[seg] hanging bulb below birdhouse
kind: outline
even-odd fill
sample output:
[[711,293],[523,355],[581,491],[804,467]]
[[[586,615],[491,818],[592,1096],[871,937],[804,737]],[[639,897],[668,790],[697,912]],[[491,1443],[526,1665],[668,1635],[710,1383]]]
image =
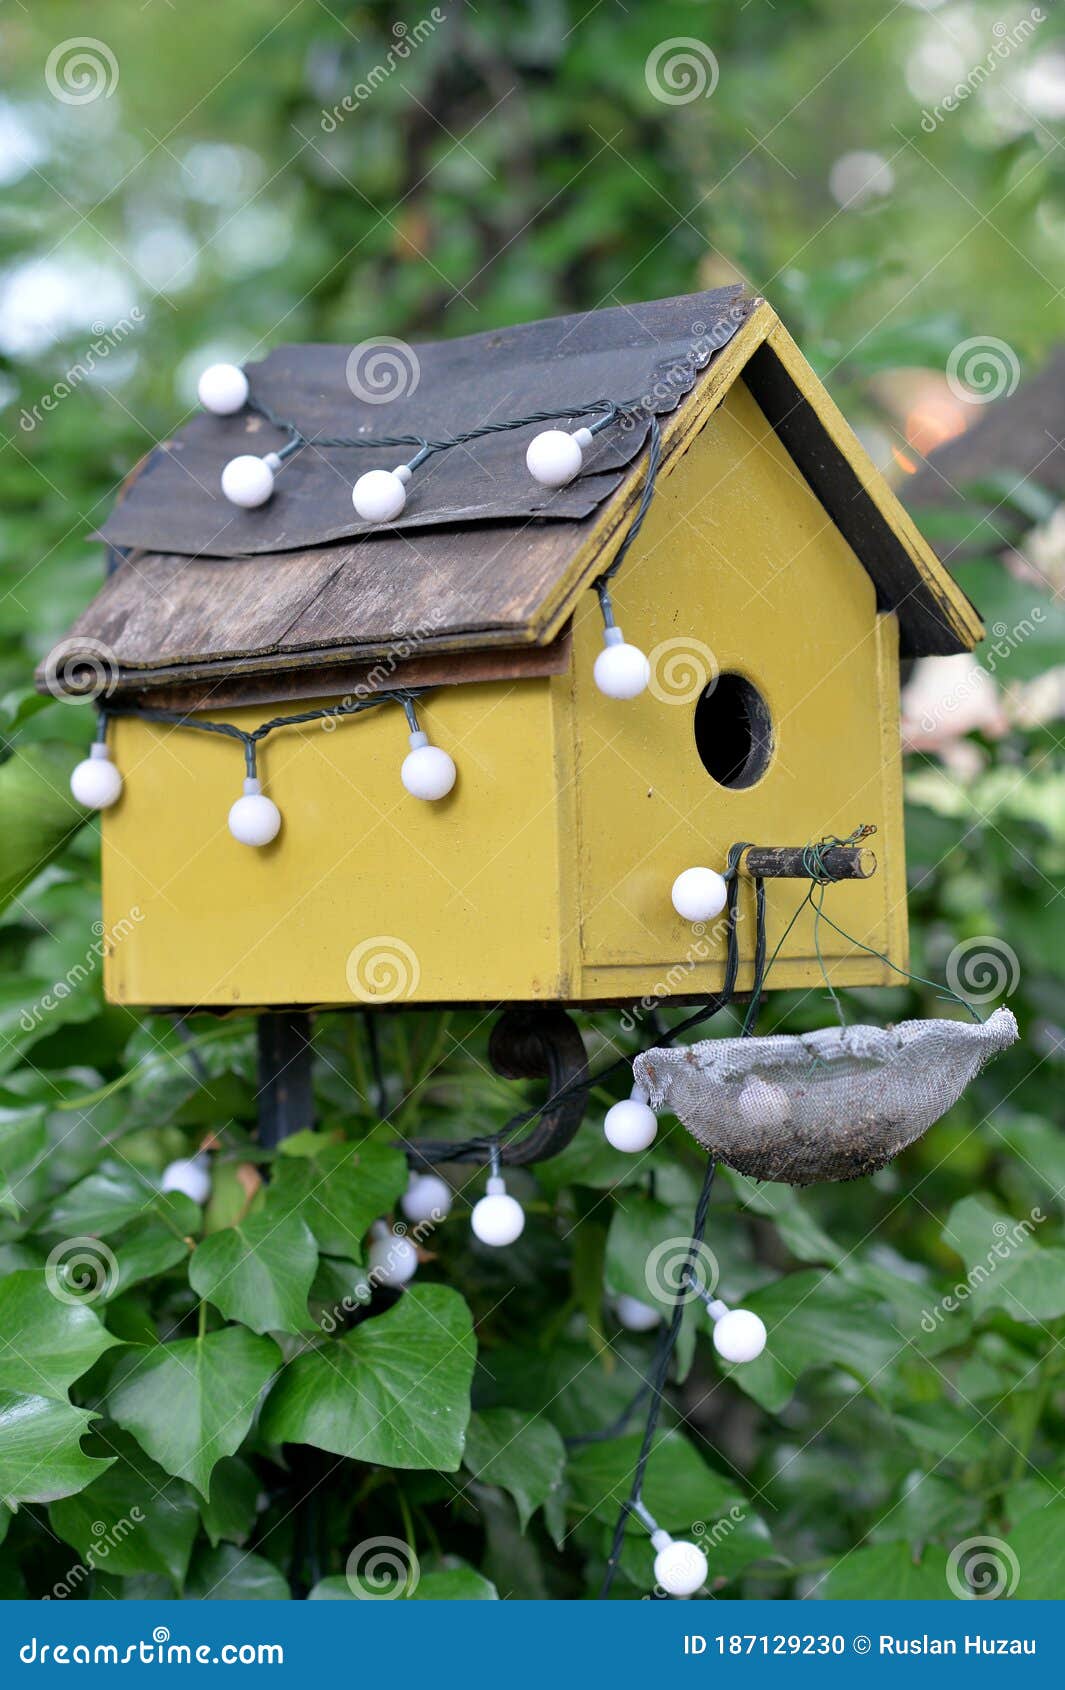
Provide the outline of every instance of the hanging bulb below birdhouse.
[[76,765],[70,777],[70,791],[76,802],[89,809],[104,810],[114,804],[123,792],[122,774],[109,758],[107,744],[103,740],[92,743],[88,757]]
[[388,523],[394,521],[403,511],[406,501],[406,485],[411,479],[411,471],[408,465],[402,463],[393,470],[372,470],[359,477],[352,490],[352,503],[357,514],[362,520],[373,523]]
[[703,922],[717,916],[725,906],[728,894],[727,883],[721,874],[709,868],[698,866],[684,870],[673,882],[671,896],[674,909],[684,919],[692,923]]
[[658,1128],[658,1118],[648,1105],[645,1093],[638,1087],[634,1087],[630,1097],[615,1104],[609,1109],[604,1119],[603,1128],[607,1142],[615,1149],[630,1155],[646,1150],[656,1139]]
[[247,777],[243,784],[243,795],[231,806],[228,817],[229,830],[235,839],[249,846],[262,847],[273,841],[280,830],[282,818],[276,804],[262,793],[261,783],[254,777]]
[[598,690],[608,697],[621,700],[631,699],[641,694],[649,684],[651,671],[648,659],[639,648],[625,642],[621,629],[615,626],[609,626],[604,629],[604,649],[599,653],[594,666],[593,677]]
[[668,1595],[681,1598],[691,1597],[705,1584],[709,1570],[708,1558],[697,1545],[689,1541],[675,1541],[668,1532],[660,1528],[652,1533],[651,1541],[656,1553],[654,1563],[654,1580]]
[[516,1241],[524,1229],[526,1215],[518,1201],[507,1193],[503,1177],[491,1174],[486,1183],[486,1195],[474,1206],[471,1217],[472,1231],[481,1242],[494,1247],[504,1247]]
[[211,1186],[208,1157],[201,1153],[192,1158],[176,1159],[165,1168],[160,1180],[161,1191],[181,1193],[199,1205],[205,1204],[210,1194]]
[[442,1221],[449,1214],[453,1201],[453,1193],[449,1185],[437,1175],[412,1172],[407,1187],[400,1200],[402,1210],[408,1220],[416,1224]]
[[271,452],[262,457],[244,454],[229,461],[224,467],[221,478],[221,489],[224,496],[230,503],[242,508],[256,508],[267,502],[273,493],[275,476],[283,464],[279,454]]
[[247,401],[249,390],[248,380],[243,370],[238,366],[226,363],[217,363],[206,368],[199,377],[198,386],[199,401],[204,408],[215,415],[224,416],[233,414],[240,410]]
[[419,1266],[417,1248],[409,1238],[380,1221],[374,1223],[368,1257],[370,1276],[375,1284],[397,1289],[409,1282]]
[[626,1330],[640,1333],[652,1330],[660,1324],[661,1316],[657,1309],[628,1294],[621,1294],[615,1299],[614,1308],[620,1325]]
[[554,489],[568,484],[579,474],[583,464],[583,452],[592,444],[593,436],[589,429],[583,427],[571,433],[556,429],[546,430],[536,435],[529,444],[526,454],[526,465],[533,478],[543,486]]
[[707,1309],[714,1323],[713,1336],[714,1347],[723,1360],[736,1364],[742,1364],[756,1359],[764,1350],[767,1337],[765,1325],[759,1316],[752,1311],[743,1309],[730,1309],[720,1300],[707,1300]]
[[410,733],[410,750],[401,767],[402,784],[411,795],[422,800],[435,801],[447,796],[454,786],[457,773],[454,762],[447,752],[429,743],[427,734],[420,729]]

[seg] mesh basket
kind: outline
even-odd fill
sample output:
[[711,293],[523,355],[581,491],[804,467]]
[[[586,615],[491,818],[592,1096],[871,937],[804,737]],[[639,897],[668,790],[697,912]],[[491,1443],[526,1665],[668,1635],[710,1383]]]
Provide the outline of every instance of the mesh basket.
[[951,1107],[987,1061],[1018,1039],[1016,1019],[1002,1007],[981,1024],[935,1019],[907,1021],[887,1030],[863,1025],[822,1029],[808,1034],[709,1040],[681,1049],[652,1049],[635,1059],[634,1077],[654,1108],[672,1111],[706,1150],[742,1174],[797,1185],[861,1177],[881,1169]]

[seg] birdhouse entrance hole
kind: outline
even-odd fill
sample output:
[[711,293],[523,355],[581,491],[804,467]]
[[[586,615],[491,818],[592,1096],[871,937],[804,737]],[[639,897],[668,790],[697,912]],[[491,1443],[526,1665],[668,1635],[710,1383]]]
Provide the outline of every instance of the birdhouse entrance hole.
[[717,783],[732,790],[752,787],[767,770],[772,751],[772,730],[768,706],[753,683],[737,673],[724,673],[700,695],[695,711],[694,729],[697,752],[706,770]]

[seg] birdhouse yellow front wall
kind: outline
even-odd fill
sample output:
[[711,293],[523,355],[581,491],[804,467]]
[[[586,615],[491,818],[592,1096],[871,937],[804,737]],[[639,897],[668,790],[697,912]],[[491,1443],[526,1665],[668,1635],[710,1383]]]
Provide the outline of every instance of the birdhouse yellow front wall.
[[[678,872],[697,863],[721,869],[734,841],[790,846],[875,823],[876,875],[831,887],[825,909],[845,931],[900,966],[907,960],[900,778],[896,618],[877,612],[872,580],[793,464],[743,383],[737,380],[686,449],[667,458],[647,520],[614,585],[615,612],[626,636],[652,656],[652,688],[636,701],[607,700],[590,679],[602,632],[594,594],[584,593],[575,617],[572,665],[564,675],[438,688],[418,706],[423,727],[452,754],[461,773],[451,796],[434,804],[411,799],[398,781],[407,735],[399,707],[388,704],[340,724],[315,723],[274,732],[260,749],[260,777],[285,818],[278,840],[260,851],[236,843],[225,824],[244,770],[234,741],[134,718],[115,718],[109,732],[127,783],[122,801],[102,819],[107,996],[118,1003],[163,1006],[635,1000],[708,995],[721,985],[726,942],[720,921],[697,930],[674,914],[669,891]],[[743,789],[721,784],[704,768],[694,729],[697,698],[715,675],[744,677],[769,711],[772,749],[762,776]],[[783,937],[807,885],[778,879],[767,883],[769,954],[783,941],[769,984],[814,987],[822,979],[809,908]],[[891,970],[822,923],[819,948],[834,984],[887,983]],[[741,897],[745,957],[753,944],[752,891]],[[224,718],[250,728],[272,712],[259,706]]]

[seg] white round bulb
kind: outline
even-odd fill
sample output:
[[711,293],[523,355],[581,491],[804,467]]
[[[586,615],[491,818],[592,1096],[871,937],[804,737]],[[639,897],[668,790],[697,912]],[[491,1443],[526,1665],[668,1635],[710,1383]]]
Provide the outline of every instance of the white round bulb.
[[726,1361],[737,1364],[748,1362],[757,1358],[764,1350],[767,1336],[765,1325],[756,1313],[744,1309],[732,1309],[716,1320],[713,1331],[713,1341],[716,1351]]
[[91,748],[89,757],[75,766],[70,778],[70,791],[76,802],[89,809],[102,810],[114,804],[120,796],[123,788],[122,776],[115,764],[108,758],[106,745],[102,742],[95,742]]
[[371,1276],[376,1284],[394,1288],[400,1288],[413,1277],[419,1265],[417,1248],[405,1235],[386,1229],[382,1234],[374,1238],[368,1253],[368,1264]]
[[229,830],[236,840],[246,845],[259,847],[267,845],[276,838],[281,826],[281,815],[273,801],[262,794],[260,784],[255,778],[245,779],[243,795],[231,806],[228,817]]
[[429,744],[425,734],[419,731],[410,736],[411,749],[401,765],[401,780],[408,793],[421,800],[436,801],[448,795],[454,786],[458,774],[451,756],[439,747]]
[[231,415],[240,410],[247,401],[249,386],[245,372],[235,364],[219,363],[210,366],[203,371],[198,381],[198,395],[201,405],[207,410],[219,416]]
[[683,871],[675,880],[671,890],[672,905],[680,916],[692,923],[705,921],[719,915],[727,901],[727,883],[719,873],[707,867],[693,867]]
[[436,1175],[412,1173],[406,1190],[400,1200],[402,1210],[407,1219],[416,1224],[442,1220],[447,1217],[453,1202],[453,1191],[443,1179]]
[[631,1097],[613,1105],[604,1118],[603,1130],[608,1143],[615,1149],[622,1152],[632,1154],[646,1150],[656,1139],[658,1128],[657,1118],[646,1102],[636,1097]]
[[265,503],[271,496],[274,486],[274,470],[266,458],[243,454],[229,461],[224,467],[221,478],[221,489],[224,496],[229,502],[243,508],[255,508]]
[[791,1102],[788,1093],[784,1088],[752,1074],[746,1078],[739,1092],[735,1105],[738,1118],[745,1125],[753,1129],[778,1129],[788,1124],[791,1116]]
[[362,520],[374,523],[387,523],[393,521],[404,509],[406,498],[405,480],[410,476],[402,477],[398,471],[371,470],[360,476],[353,487],[352,500],[355,511]]
[[627,1294],[621,1294],[615,1300],[615,1311],[620,1325],[627,1330],[635,1332],[645,1332],[653,1329],[660,1324],[661,1316],[657,1309]]
[[[537,434],[527,447],[526,462],[529,472],[538,483],[549,488],[558,488],[572,481],[580,472],[583,462],[583,454],[580,440],[575,435],[552,428]],[[579,431],[582,435],[588,431]]]
[[657,1551],[654,1563],[654,1580],[667,1594],[677,1597],[691,1597],[705,1584],[709,1570],[708,1558],[696,1544],[686,1541],[670,1541]]
[[502,1247],[513,1243],[522,1233],[525,1223],[525,1214],[520,1204],[506,1192],[503,1180],[496,1175],[487,1180],[487,1194],[474,1206],[471,1217],[472,1231],[481,1242],[496,1247]]
[[210,1194],[211,1186],[208,1159],[202,1154],[190,1159],[178,1159],[168,1164],[161,1177],[160,1183],[162,1191],[182,1193],[199,1205],[205,1204]]
[[640,649],[625,642],[620,629],[612,626],[604,631],[604,649],[599,653],[594,666],[593,677],[598,690],[608,697],[624,700],[639,696],[649,684],[651,672],[648,659]]

